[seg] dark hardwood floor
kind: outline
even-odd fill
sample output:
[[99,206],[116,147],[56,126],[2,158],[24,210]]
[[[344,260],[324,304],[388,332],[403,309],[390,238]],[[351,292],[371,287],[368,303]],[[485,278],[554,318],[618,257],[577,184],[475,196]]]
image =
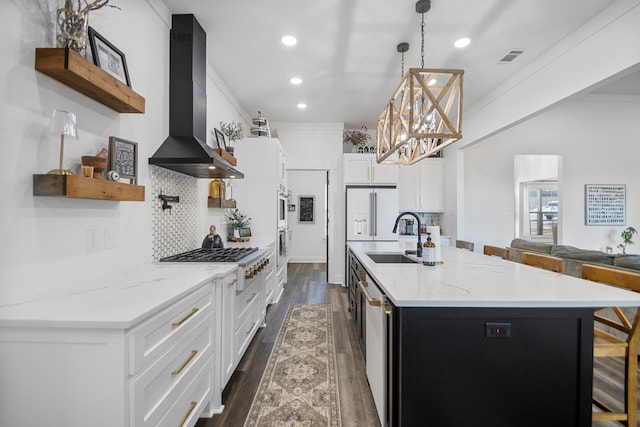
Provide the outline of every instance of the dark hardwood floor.
[[[326,284],[326,264],[289,264],[288,275],[288,282],[279,303],[271,306],[267,310],[266,320],[267,326],[259,330],[226,387],[223,394],[224,412],[209,419],[200,419],[195,427],[242,427],[265,368],[268,359],[290,304],[309,304],[332,303],[333,311],[335,339],[341,414],[343,427],[372,427],[379,426],[372,396],[367,382],[364,359],[356,338],[348,307],[346,289],[338,285]],[[610,358],[605,361],[595,360],[594,385],[594,394],[598,395],[615,407],[620,405],[622,385],[624,380],[622,361]],[[594,422],[593,426],[602,427],[622,425],[614,422]]]
[[289,264],[288,281],[279,302],[267,309],[266,320],[267,326],[259,330],[226,387],[223,393],[224,412],[209,419],[199,419],[196,427],[242,427],[285,316],[291,304],[315,304],[330,303],[333,307],[333,315],[341,415],[343,427],[372,427],[379,426],[372,396],[367,381],[363,355],[357,341],[348,310],[346,289],[339,285],[326,284],[326,264]]

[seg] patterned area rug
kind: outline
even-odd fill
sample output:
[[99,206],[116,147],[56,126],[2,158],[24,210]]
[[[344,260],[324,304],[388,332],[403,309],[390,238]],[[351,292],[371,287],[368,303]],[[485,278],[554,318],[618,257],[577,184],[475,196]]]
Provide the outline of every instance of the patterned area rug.
[[341,423],[336,374],[336,363],[331,304],[313,305],[297,304],[290,306],[269,359],[267,365],[245,423],[245,427],[263,426],[276,427],[340,427]]

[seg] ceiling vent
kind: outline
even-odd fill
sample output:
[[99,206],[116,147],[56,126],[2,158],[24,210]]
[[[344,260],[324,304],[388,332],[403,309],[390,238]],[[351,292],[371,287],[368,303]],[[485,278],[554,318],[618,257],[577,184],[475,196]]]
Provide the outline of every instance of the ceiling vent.
[[502,63],[509,63],[513,61],[522,54],[524,53],[524,50],[520,49],[511,49],[501,58],[499,62]]

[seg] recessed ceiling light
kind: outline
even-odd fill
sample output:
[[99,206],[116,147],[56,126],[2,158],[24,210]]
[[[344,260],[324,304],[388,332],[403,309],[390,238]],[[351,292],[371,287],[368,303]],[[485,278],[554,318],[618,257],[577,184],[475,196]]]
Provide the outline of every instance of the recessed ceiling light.
[[290,83],[296,85],[298,85],[302,83],[303,82],[301,78],[297,77],[293,77],[290,79]]
[[307,104],[303,103],[298,103],[297,106],[297,108],[301,109],[305,109],[307,108]]
[[289,35],[286,35],[282,37],[281,41],[284,45],[288,46],[292,46],[296,44],[297,43],[297,39],[293,36]]
[[438,81],[434,78],[435,79],[431,79],[428,83],[428,86],[432,86],[436,84],[437,82]]
[[454,42],[454,46],[457,48],[463,48],[469,45],[471,41],[471,39],[466,37],[458,39]]

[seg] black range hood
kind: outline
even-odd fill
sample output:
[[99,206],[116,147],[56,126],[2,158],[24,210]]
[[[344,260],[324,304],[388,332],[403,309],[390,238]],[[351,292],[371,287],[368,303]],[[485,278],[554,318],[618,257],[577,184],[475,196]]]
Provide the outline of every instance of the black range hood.
[[206,144],[206,34],[193,14],[172,15],[172,27],[170,33],[170,87],[169,136],[149,160],[149,164],[169,169],[198,178],[244,178],[244,174],[237,170]]

